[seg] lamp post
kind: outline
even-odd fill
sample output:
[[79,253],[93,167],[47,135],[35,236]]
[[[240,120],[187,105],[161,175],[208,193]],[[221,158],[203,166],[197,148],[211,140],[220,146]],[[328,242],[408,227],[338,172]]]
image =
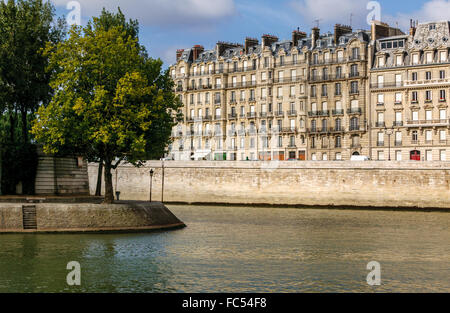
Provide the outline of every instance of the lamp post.
[[152,182],[154,171],[152,168],[149,173],[150,175],[150,186],[149,201],[152,202]]
[[161,201],[163,204],[164,194],[164,157],[162,160],[162,184],[161,197]]
[[115,172],[116,188],[116,193],[115,191],[117,201],[121,200],[120,199],[120,191],[118,189],[118,170],[116,167]]
[[388,137],[388,161],[391,161],[391,156],[390,152],[391,146],[391,139],[390,141],[391,136],[393,133],[393,129],[389,129],[385,128],[385,132]]

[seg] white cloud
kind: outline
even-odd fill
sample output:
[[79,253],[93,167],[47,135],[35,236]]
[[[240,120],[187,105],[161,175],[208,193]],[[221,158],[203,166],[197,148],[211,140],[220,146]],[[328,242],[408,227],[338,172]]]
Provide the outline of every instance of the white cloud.
[[420,22],[428,22],[437,21],[450,20],[450,0],[430,0],[432,1],[425,2],[422,7],[418,10],[411,13],[399,13],[394,16],[386,16],[385,19],[388,22],[394,25],[398,23],[400,28],[405,29],[409,28],[410,24],[410,19],[417,20]]
[[366,0],[291,0],[291,7],[307,21],[311,23],[318,19],[320,20],[320,24],[324,24],[329,25],[338,23],[345,24],[350,24],[350,16],[352,13],[352,24],[357,27],[364,26],[366,17],[369,12],[366,8],[368,1]]
[[[126,16],[134,19],[138,19],[141,24],[146,25],[156,25],[160,26],[175,25],[184,25],[197,26],[201,25],[234,15],[235,13],[235,5],[234,0],[77,0],[81,5],[82,15],[87,16],[98,15],[101,11],[103,7],[111,11],[115,11],[119,6]],[[71,0],[51,0],[57,7],[66,8],[67,3]]]

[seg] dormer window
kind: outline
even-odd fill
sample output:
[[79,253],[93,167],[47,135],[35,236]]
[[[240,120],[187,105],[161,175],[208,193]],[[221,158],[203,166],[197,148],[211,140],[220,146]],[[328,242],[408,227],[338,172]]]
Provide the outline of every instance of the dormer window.
[[385,63],[385,60],[383,56],[381,57],[379,57],[378,60],[378,67],[384,67]]
[[430,24],[429,26],[429,30],[435,30],[436,28],[436,24]]

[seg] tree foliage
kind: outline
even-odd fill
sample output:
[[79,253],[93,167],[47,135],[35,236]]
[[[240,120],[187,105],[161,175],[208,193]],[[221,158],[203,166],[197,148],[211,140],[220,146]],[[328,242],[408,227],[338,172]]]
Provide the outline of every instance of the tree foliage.
[[29,122],[27,117],[36,111],[40,104],[50,101],[52,91],[49,85],[50,75],[46,70],[48,63],[48,58],[41,53],[46,46],[47,42],[57,43],[63,39],[65,32],[65,23],[62,19],[54,20],[54,8],[49,1],[37,0],[9,0],[0,2],[0,96],[2,100],[0,107],[0,112],[7,111],[10,119],[10,141],[15,142],[14,129],[19,118],[18,113],[20,113],[22,136],[21,141],[25,143],[28,141]]
[[137,25],[127,28],[121,23],[109,23],[112,17],[124,20],[122,12],[112,15],[104,10],[100,18],[94,18],[84,28],[75,26],[70,30],[68,40],[55,44],[48,44],[45,54],[49,59],[49,70],[53,73],[50,86],[56,91],[48,106],[44,106],[39,109],[32,131],[38,141],[42,142],[46,153],[70,152],[84,156],[89,159],[103,160],[105,171],[105,202],[111,203],[113,199],[111,170],[117,167],[123,160],[138,166],[147,159],[162,155],[170,139],[171,129],[177,122],[181,105],[179,100],[172,91],[174,86],[167,70],[162,72],[162,62],[149,57],[138,41]]

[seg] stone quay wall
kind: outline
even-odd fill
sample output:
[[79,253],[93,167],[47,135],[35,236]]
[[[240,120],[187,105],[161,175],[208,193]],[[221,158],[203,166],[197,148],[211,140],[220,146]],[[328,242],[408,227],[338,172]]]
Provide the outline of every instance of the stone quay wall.
[[[64,203],[0,203],[0,233],[45,232],[134,232],[181,228],[186,225],[181,221],[160,202],[130,202],[124,201],[114,204]],[[24,230],[23,206],[35,206],[36,218],[36,229]]]
[[[349,161],[321,162],[308,161],[304,162],[267,162],[231,161],[225,162],[203,161],[164,161],[164,202],[227,204],[243,204],[309,206],[364,207],[399,208],[450,209],[450,162],[378,161],[356,162]],[[113,188],[119,190],[121,199],[137,200],[148,200],[150,187],[150,169],[154,169],[152,184],[152,199],[160,202],[162,186],[162,161],[148,161],[144,167],[136,168],[128,164],[123,165],[113,172]],[[98,168],[96,164],[88,164],[91,194],[95,193]]]

